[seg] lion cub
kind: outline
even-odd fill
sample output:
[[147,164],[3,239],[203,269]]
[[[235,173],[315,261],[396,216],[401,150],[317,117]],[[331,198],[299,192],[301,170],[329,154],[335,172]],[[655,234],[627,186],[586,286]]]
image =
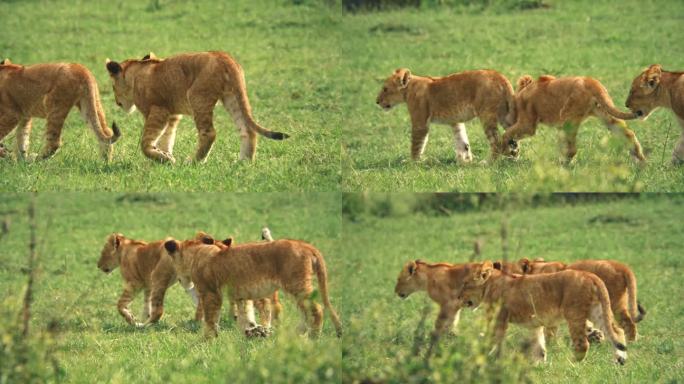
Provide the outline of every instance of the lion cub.
[[557,262],[533,261],[523,258],[518,263],[522,274],[552,273],[564,270],[576,270],[590,272],[596,275],[604,282],[609,295],[612,311],[616,316],[619,324],[625,331],[628,341],[634,341],[637,337],[637,322],[641,321],[646,312],[637,302],[637,282],[634,273],[627,265],[611,260],[583,260],[568,264]]
[[[124,289],[117,304],[118,311],[129,324],[140,326],[157,322],[163,314],[163,303],[166,290],[178,281],[182,284],[197,306],[198,300],[192,282],[183,282],[177,279],[175,270],[171,259],[164,250],[164,241],[158,241],[150,243],[129,239],[118,233],[113,233],[108,238],[101,252],[97,267],[107,274],[119,267],[124,281]],[[140,290],[144,291],[143,323],[136,322],[135,318],[127,307]]]
[[460,72],[444,77],[427,77],[412,75],[409,69],[403,68],[396,71],[386,79],[375,103],[386,111],[397,105],[406,102],[411,117],[412,129],[411,155],[414,160],[419,160],[427,142],[430,123],[446,124],[452,127],[454,135],[456,156],[458,160],[468,162],[473,159],[464,123],[477,117],[482,124],[490,145],[493,157],[498,151],[499,139],[497,124],[508,127],[515,121],[514,96],[511,84],[504,76],[494,70],[477,70]]
[[313,299],[313,275],[317,277],[321,299],[333,322],[339,338],[342,331],[340,320],[329,300],[327,268],[321,252],[310,244],[295,240],[279,240],[235,245],[229,244],[227,248],[221,249],[213,245],[204,244],[203,240],[188,240],[180,242],[170,238],[163,245],[173,260],[177,273],[183,278],[193,282],[201,299],[204,313],[205,329],[205,337],[215,337],[218,333],[218,318],[222,304],[223,289],[227,288],[230,298],[239,304],[238,322],[245,332],[249,329],[244,307],[240,308],[241,302],[269,297],[278,288],[294,296],[304,321],[302,331],[309,330],[311,335],[316,336],[320,333],[323,322],[323,310]]
[[[247,300],[244,304],[232,301],[230,303],[230,307],[233,319],[237,321],[240,305],[246,305],[248,309],[248,319],[252,328],[256,326],[253,314],[253,309],[255,306],[259,314],[259,323],[263,329],[258,330],[257,335],[261,336],[265,336],[270,333],[272,321],[278,321],[283,308],[276,289],[270,297],[253,300]],[[223,249],[229,248],[233,244],[233,239],[229,237],[222,241],[217,241],[211,236],[204,232],[198,232],[194,239],[201,240],[205,244],[213,244]],[[269,228],[265,227],[262,230],[262,240],[267,241],[274,241]],[[200,299],[197,313],[199,317],[195,320],[203,320],[203,315],[201,307],[202,303]]]
[[[32,118],[45,118],[47,121],[44,146],[39,156],[40,160],[52,157],[61,146],[61,135],[64,122],[73,107],[77,107],[85,121],[95,134],[98,140],[102,157],[107,161],[111,161],[113,150],[112,146],[119,138],[121,134],[116,124],[112,123],[112,130],[108,128],[100,101],[99,91],[95,78],[87,68],[79,64],[71,63],[57,63],[37,64],[28,66],[16,65],[5,59],[0,62],[0,142],[13,130],[19,126],[16,138],[18,158],[25,161],[28,156],[30,136],[32,125]],[[0,157],[6,156],[6,150],[0,149]]]
[[662,107],[670,109],[673,111],[683,131],[675,147],[672,157],[673,164],[678,165],[684,164],[684,72],[677,72],[663,71],[660,64],[653,64],[634,79],[631,86],[630,92],[625,104],[627,108],[634,112],[638,117],[646,119],[652,111],[658,107]]
[[598,80],[588,77],[570,77],[556,78],[552,76],[542,76],[535,82],[530,75],[525,75],[518,80],[515,98],[517,120],[503,135],[501,143],[501,151],[504,155],[518,157],[518,140],[534,135],[539,123],[562,128],[566,161],[571,161],[577,153],[576,138],[580,124],[590,116],[599,117],[611,131],[624,135],[634,146],[632,153],[639,161],[646,161],[640,144],[633,131],[628,129],[624,120],[637,118],[634,114],[622,112],[616,109],[606,89]]
[[614,325],[609,296],[605,284],[594,274],[581,271],[568,270],[555,273],[534,275],[510,275],[494,268],[490,261],[485,261],[477,267],[472,268],[464,283],[458,298],[465,306],[476,307],[485,302],[491,311],[499,302],[501,306],[496,318],[495,335],[497,347],[500,351],[509,322],[521,325],[534,330],[535,338],[533,357],[539,361],[546,361],[544,327],[556,327],[564,320],[568,325],[574,348],[575,356],[578,361],[584,358],[589,347],[585,328],[588,319],[599,326],[614,346],[616,361],[621,364],[625,363],[627,356],[623,330]]
[[418,291],[426,291],[429,297],[441,307],[432,333],[430,350],[437,341],[450,327],[455,332],[459,321],[461,306],[461,302],[457,299],[458,291],[462,286],[469,272],[469,264],[429,263],[419,260],[406,262],[399,274],[395,288],[395,292],[401,299],[405,299],[411,294]]
[[129,59],[120,63],[107,60],[106,66],[112,81],[117,105],[130,113],[137,107],[145,119],[141,143],[141,148],[145,156],[156,161],[174,163],[175,159],[172,154],[176,133],[176,128],[182,115],[190,115],[194,120],[198,133],[198,145],[194,160],[198,162],[204,162],[213,145],[216,135],[213,123],[213,112],[215,106],[219,101],[232,116],[241,138],[240,159],[254,160],[257,143],[257,134],[276,140],[286,139],[289,135],[268,130],[254,121],[248,98],[243,70],[236,60],[224,52],[213,52],[186,53],[173,56],[162,60],[150,53],[141,60]]

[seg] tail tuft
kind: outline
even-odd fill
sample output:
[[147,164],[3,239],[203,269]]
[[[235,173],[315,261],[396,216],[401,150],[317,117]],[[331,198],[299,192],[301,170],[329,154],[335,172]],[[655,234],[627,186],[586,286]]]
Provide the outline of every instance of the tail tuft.
[[637,303],[638,312],[638,316],[633,320],[638,323],[639,322],[643,319],[647,312],[644,308],[640,303]]
[[121,136],[121,132],[119,128],[116,123],[117,122],[113,122],[111,127],[113,134],[110,140],[110,144],[112,144],[116,142]]
[[282,140],[286,139],[290,137],[289,135],[285,133],[277,132],[273,131],[267,136],[270,138],[276,140]]

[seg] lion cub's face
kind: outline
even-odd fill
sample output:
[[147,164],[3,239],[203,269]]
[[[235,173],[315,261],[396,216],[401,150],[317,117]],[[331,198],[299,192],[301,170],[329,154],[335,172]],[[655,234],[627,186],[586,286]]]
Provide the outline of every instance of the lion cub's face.
[[397,69],[393,74],[384,81],[383,86],[376,99],[376,104],[384,110],[388,110],[396,105],[404,102],[404,93],[408,85],[411,78],[410,70],[406,69]]
[[417,264],[413,261],[409,261],[402,269],[397,279],[397,282],[395,288],[395,292],[400,298],[405,299],[412,293],[422,289],[422,285],[416,275]]
[[112,80],[112,84],[115,97],[116,104],[128,113],[132,113],[135,109],[133,94],[133,89],[132,82],[127,80],[124,74],[124,67],[122,67],[127,65],[127,61],[123,62],[123,66],[115,61],[111,61],[108,59],[106,63],[106,67],[110,75],[110,79]]
[[486,261],[476,267],[467,275],[460,293],[459,294],[458,299],[462,302],[464,306],[471,307],[478,307],[482,301],[484,294],[484,286],[491,276],[493,269],[493,265],[490,261]]
[[633,80],[629,94],[625,104],[629,109],[642,119],[646,119],[651,112],[658,106],[658,93],[656,92],[660,84],[662,70],[660,65],[654,64],[644,71]]
[[101,252],[101,256],[97,264],[99,269],[106,273],[110,273],[119,266],[120,260],[120,248],[123,237],[121,234],[111,234],[108,238]]

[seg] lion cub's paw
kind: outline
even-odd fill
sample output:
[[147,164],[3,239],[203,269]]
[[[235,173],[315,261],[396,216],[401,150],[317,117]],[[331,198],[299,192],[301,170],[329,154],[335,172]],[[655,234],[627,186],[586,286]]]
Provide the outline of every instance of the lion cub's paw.
[[245,329],[245,336],[249,338],[258,337],[265,337],[269,336],[271,332],[270,329],[266,328],[262,326],[259,325],[254,327]]
[[593,329],[588,331],[587,338],[590,343],[597,344],[601,343],[604,339],[605,337],[602,331],[601,331],[597,329]]

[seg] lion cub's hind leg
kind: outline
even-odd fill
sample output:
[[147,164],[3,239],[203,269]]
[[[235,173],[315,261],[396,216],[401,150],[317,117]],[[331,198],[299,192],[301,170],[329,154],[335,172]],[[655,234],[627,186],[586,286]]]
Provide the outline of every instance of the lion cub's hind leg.
[[568,327],[574,350],[574,355],[576,360],[579,361],[583,360],[586,355],[589,348],[589,343],[587,339],[586,330],[586,320],[568,320]]
[[464,162],[472,162],[473,156],[470,147],[469,140],[467,135],[466,128],[464,123],[458,123],[451,126],[454,136],[454,145],[456,156],[457,161]]
[[144,291],[143,313],[143,321],[147,321],[150,316],[151,306],[151,291],[149,288],[145,288]]
[[71,109],[76,103],[76,96],[72,94],[59,94],[52,92],[47,95],[44,102],[47,113],[47,122],[45,136],[45,143],[40,156],[41,159],[47,159],[53,156],[62,145],[61,136],[64,123]]
[[533,334],[534,338],[533,339],[532,347],[530,351],[532,359],[536,363],[541,363],[546,362],[546,348],[545,331],[544,327],[538,327],[534,329]]
[[604,122],[604,123],[614,134],[619,135],[626,137],[629,142],[634,146],[630,153],[637,160],[642,163],[646,161],[646,158],[643,152],[641,145],[636,136],[634,132],[628,128],[624,120],[617,119],[612,117],[605,116],[601,116],[601,118]]
[[675,146],[672,156],[672,161],[671,159],[673,165],[680,165],[684,164],[684,119],[678,117],[677,119],[682,129],[682,133],[680,137]]
[[560,132],[562,149],[564,157],[562,160],[564,164],[569,164],[574,158],[577,152],[577,148],[576,144],[579,127],[580,124],[577,122],[567,122],[561,127]]

